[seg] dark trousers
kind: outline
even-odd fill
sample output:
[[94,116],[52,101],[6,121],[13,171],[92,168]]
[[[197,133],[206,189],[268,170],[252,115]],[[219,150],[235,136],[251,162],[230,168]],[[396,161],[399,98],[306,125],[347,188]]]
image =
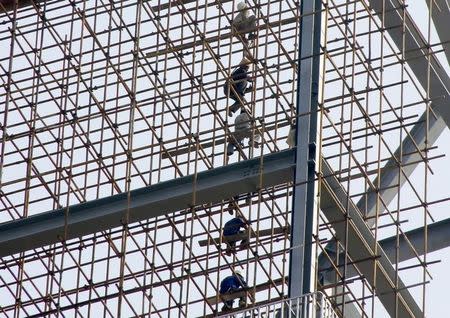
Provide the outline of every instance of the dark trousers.
[[[234,308],[233,307],[234,300],[227,300],[229,301],[224,301],[224,305],[222,310],[230,309]],[[240,288],[238,289],[231,289],[224,294],[231,294],[239,291],[243,289]],[[245,303],[246,297],[244,296],[242,297],[240,297],[239,300],[240,303]]]

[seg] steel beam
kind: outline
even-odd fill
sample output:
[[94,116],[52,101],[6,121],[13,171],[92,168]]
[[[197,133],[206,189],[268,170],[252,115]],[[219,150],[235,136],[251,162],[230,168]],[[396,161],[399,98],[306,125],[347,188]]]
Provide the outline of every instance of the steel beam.
[[297,86],[296,109],[297,116],[296,125],[296,133],[295,162],[293,198],[291,221],[291,246],[289,270],[289,298],[295,298],[314,291],[315,281],[315,271],[313,267],[312,244],[313,231],[317,213],[316,202],[317,185],[315,181],[315,175],[317,124],[318,95],[320,62],[321,16],[321,0],[302,0],[300,10],[301,18],[300,22],[298,67],[297,72]]
[[[401,177],[399,180],[399,173],[398,162],[400,162],[400,148],[395,151],[394,156],[390,158],[382,169],[380,175],[374,180],[373,184],[380,184],[380,188],[379,193],[385,205],[388,205],[394,199],[398,192],[398,188],[402,187],[406,181],[407,177],[411,175],[421,160],[421,156],[417,151],[417,147],[423,151],[421,155],[425,155],[425,147],[433,145],[447,126],[441,117],[436,117],[431,113],[429,117],[429,130],[427,135],[426,128],[426,114],[423,114],[417,123],[410,132],[410,136],[405,137],[402,143],[402,152],[410,155],[402,155],[402,168]],[[367,223],[370,228],[375,224],[375,218],[377,203],[377,192],[373,189],[369,189],[367,194],[361,198],[357,204],[359,210],[363,212],[365,217],[368,217]],[[385,212],[384,204],[379,204],[379,213]]]
[[[450,246],[450,218],[427,225],[427,238],[426,236],[427,253],[429,253],[443,249]],[[418,255],[424,255],[425,237],[424,228],[422,227],[404,233],[414,248]],[[415,253],[407,242],[403,234],[399,239],[399,262],[400,262],[412,259],[416,257]],[[389,259],[394,263],[396,255],[396,236],[384,239],[379,242]]]
[[[433,3],[431,10],[431,15],[437,32],[443,47],[448,63],[450,63],[450,35],[449,31],[450,11],[449,4],[448,0],[433,0],[431,3]],[[429,8],[430,9],[430,0],[424,0]]]
[[[403,31],[402,27],[403,21],[401,6],[403,4],[396,0],[388,0],[384,1],[374,0],[367,0],[371,7],[382,21],[383,5],[384,3],[384,27],[391,37],[397,47],[401,50],[403,47],[405,51],[405,60],[424,89],[430,86],[430,98],[433,99],[432,106],[443,118],[447,125],[450,126],[450,112],[449,97],[450,89],[450,79],[448,74],[434,55],[429,56],[428,49],[429,45],[407,11],[405,13],[405,23],[404,46],[402,46],[403,40]],[[430,57],[430,78],[428,84],[428,57]]]
[[[424,229],[423,227],[406,232],[399,237],[399,255],[398,262],[406,261],[415,258],[416,255],[410,245],[412,245],[419,256],[424,255],[425,238]],[[427,253],[434,252],[445,248],[450,247],[450,218],[430,224],[427,228]],[[320,254],[318,262],[319,276],[327,281],[327,283],[335,283],[334,279],[335,275],[333,267],[328,258],[324,254]],[[397,243],[396,235],[379,241],[379,243],[391,263],[396,263]],[[344,257],[342,254],[337,258],[334,245],[331,249],[327,247],[327,252],[332,259],[338,259],[342,261]],[[358,274],[352,265],[348,267],[347,277],[352,277]],[[339,267],[343,267],[343,263],[339,263]],[[409,244],[405,237],[405,235],[409,239]]]
[[395,287],[396,275],[390,261],[378,243],[362,217],[358,209],[349,198],[341,184],[335,176],[331,168],[326,161],[322,161],[322,172],[324,176],[324,181],[321,186],[320,205],[323,212],[327,218],[333,225],[336,237],[347,247],[347,251],[352,260],[357,261],[357,267],[374,289],[378,297],[391,317],[403,318],[404,317],[423,317],[422,313],[411,294],[405,287],[401,280],[398,281],[398,288]]
[[[59,242],[64,239],[70,239],[112,228],[122,226],[122,221],[126,213],[129,213],[130,223],[147,219],[186,209],[194,205],[220,202],[241,193],[255,192],[259,187],[262,179],[262,187],[269,187],[292,181],[294,160],[293,151],[285,151],[258,158],[237,163],[199,173],[196,179],[192,176],[185,177],[130,191],[130,200],[127,199],[127,193],[120,194],[68,207],[67,209],[61,209],[31,216],[25,219],[8,222],[0,225],[0,257],[2,257]],[[195,186],[195,203],[192,195]],[[65,236],[65,224],[67,224],[67,235]]]
[[[404,40],[405,60],[423,88],[430,87],[431,108],[436,114],[430,111],[428,118],[428,135],[426,129],[426,123],[427,117],[425,112],[410,132],[412,138],[406,137],[402,144],[403,153],[414,153],[402,158],[402,163],[406,164],[414,161],[419,162],[420,156],[417,152],[415,144],[421,149],[433,145],[445,128],[450,126],[450,77],[434,55],[430,55],[430,75],[428,83],[428,56],[427,43],[407,11],[405,11],[405,36]],[[398,48],[402,48],[403,39],[401,2],[394,0],[381,1],[375,0],[367,0],[371,7],[377,14],[381,21],[383,12],[383,4],[385,5],[384,12],[384,26]],[[399,169],[391,169],[398,165],[400,150],[399,146],[392,159],[387,162],[380,175],[380,195],[387,206],[395,196],[397,191],[395,185],[401,187],[417,166],[417,164],[408,165],[402,169],[404,174],[400,180],[400,185],[398,185],[398,177]],[[376,206],[377,194],[372,188],[368,195],[360,200],[357,205],[360,210],[365,212],[365,216],[372,217],[376,214]],[[372,218],[368,220],[369,227],[374,225],[376,219]],[[442,23],[441,28],[448,25],[448,19]],[[439,19],[448,15],[448,6],[446,14],[439,15]],[[380,214],[385,211],[384,207],[380,206]],[[448,38],[448,27],[444,32]],[[378,178],[373,182],[378,185]]]

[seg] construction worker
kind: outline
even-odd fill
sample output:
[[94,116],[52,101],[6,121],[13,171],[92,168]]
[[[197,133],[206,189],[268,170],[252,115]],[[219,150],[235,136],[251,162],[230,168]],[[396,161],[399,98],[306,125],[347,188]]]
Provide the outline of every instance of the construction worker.
[[[248,288],[247,284],[239,270],[235,270],[233,275],[227,277],[221,281],[220,285],[220,289],[219,291],[221,296],[234,293]],[[231,310],[233,306],[234,298],[230,300],[224,300],[224,304],[221,311]],[[246,295],[239,297],[239,307],[245,307],[246,303]]]
[[[245,2],[241,0],[237,6],[238,14],[232,22],[232,26],[236,29],[235,30],[239,32],[247,45],[248,40],[252,40],[256,37],[252,32],[256,30],[256,17],[253,15],[249,16],[248,8]],[[246,33],[250,33],[248,39],[245,36]]]
[[224,86],[224,94],[233,100],[235,102],[229,107],[229,111],[228,115],[231,117],[240,107],[239,97],[245,103],[244,95],[253,89],[253,86],[247,87],[249,82],[253,83],[253,80],[248,73],[250,61],[245,58],[243,58],[239,65],[239,67],[234,70],[231,75],[231,87],[227,80]]
[[[233,239],[230,237],[240,234],[246,233],[247,225],[246,221],[240,216],[239,216],[232,219],[225,223],[223,230],[223,236],[226,240],[227,248],[226,253],[229,257],[236,246],[236,242],[240,239]],[[240,244],[241,249],[248,247],[248,238],[243,238]],[[241,231],[242,228],[245,231]]]
[[252,131],[252,120],[248,114],[246,113],[245,109],[242,109],[240,115],[236,116],[235,123],[234,131],[233,135],[235,140],[231,137],[227,147],[227,155],[230,156],[233,154],[238,145],[244,146],[242,141],[246,138],[249,138],[249,146],[253,145],[254,147],[259,148],[259,142],[260,136],[256,130],[253,136]]

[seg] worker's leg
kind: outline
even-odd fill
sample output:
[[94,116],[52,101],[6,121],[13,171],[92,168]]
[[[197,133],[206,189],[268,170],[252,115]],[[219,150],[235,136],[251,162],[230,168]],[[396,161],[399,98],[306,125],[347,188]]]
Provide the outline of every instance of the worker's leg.
[[[235,92],[231,92],[230,94],[230,98],[235,102],[233,104],[229,106],[229,111],[228,115],[231,117],[235,112],[239,110],[240,106],[240,102],[238,97],[233,93]],[[243,95],[239,95],[241,99],[242,98],[243,100]]]
[[236,244],[236,242],[227,242],[227,246],[226,253],[227,256],[231,256],[231,255],[235,248]]
[[245,307],[246,305],[246,297],[244,296],[240,298],[239,301],[239,307]]
[[236,93],[238,94],[238,98],[235,94],[232,98],[236,101],[235,102],[234,104],[230,106],[229,110],[233,112],[234,113],[240,109],[242,107],[243,107],[246,102],[244,95],[245,95],[246,91],[247,83],[237,83],[236,88]]
[[241,21],[243,22],[235,23],[234,26],[237,32],[239,32],[239,35],[235,34],[235,36],[243,41],[244,45],[248,45],[248,41],[245,34],[246,32],[246,28],[247,24],[246,21]]
[[224,311],[231,310],[233,306],[233,302],[235,301],[231,300],[228,300],[230,301],[224,301],[224,306],[223,304],[222,311]]
[[[231,215],[233,215],[233,210],[234,206],[233,205],[233,201],[230,200],[229,204],[228,205],[228,213]],[[233,197],[233,200],[236,201],[236,204],[239,205],[238,200],[239,202],[239,195]]]
[[240,248],[241,250],[246,249],[249,247],[249,243],[248,239],[243,239],[240,244]]
[[252,16],[248,17],[246,21],[246,31],[251,33],[248,36],[248,40],[251,41],[253,41],[256,37],[256,18],[253,14]]
[[249,146],[252,146],[256,148],[259,148],[259,144],[260,138],[261,137],[256,129],[255,129],[252,135],[252,136],[248,137],[250,138],[249,142]]
[[[239,247],[240,247],[241,250],[244,249],[248,248],[248,240],[247,238],[243,238],[241,242]],[[248,235],[248,232],[246,231],[240,231],[239,234],[244,234]]]
[[232,117],[234,113],[235,113],[239,110],[240,106],[240,104],[239,100],[236,100],[234,104],[232,104],[229,108],[229,114],[228,112],[229,117]]

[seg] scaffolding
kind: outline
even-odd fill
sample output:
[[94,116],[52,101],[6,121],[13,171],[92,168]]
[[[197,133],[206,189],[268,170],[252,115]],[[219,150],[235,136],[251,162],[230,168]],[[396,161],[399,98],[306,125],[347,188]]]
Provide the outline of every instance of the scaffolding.
[[[423,317],[427,311],[427,288],[434,262],[426,255],[450,245],[449,221],[434,222],[433,209],[449,205],[450,194],[430,195],[428,189],[435,162],[444,160],[445,154],[436,141],[450,123],[449,35],[445,29],[450,13],[444,0],[427,1],[428,9],[424,33],[412,17],[406,0],[246,0],[249,12],[256,17],[254,39],[236,29],[232,22],[238,13],[237,0],[63,1],[1,1],[0,9],[0,316],[9,317],[211,317],[223,315],[282,315],[289,300],[308,296],[326,303],[327,317]],[[224,88],[244,56],[248,61],[252,87],[239,101],[239,108],[248,115],[249,133],[244,143],[237,141],[235,114],[229,114],[233,102]],[[235,237],[249,243],[229,253],[222,231],[224,224],[235,216],[243,217],[249,228]],[[220,281],[240,269],[249,287],[229,296],[219,294]],[[220,311],[225,298],[245,298],[245,308]],[[297,147],[289,148],[285,138],[295,128]],[[407,274],[417,276],[413,285],[402,282]],[[233,154],[226,154],[230,142],[237,148]],[[440,40],[432,37],[435,28]]]

